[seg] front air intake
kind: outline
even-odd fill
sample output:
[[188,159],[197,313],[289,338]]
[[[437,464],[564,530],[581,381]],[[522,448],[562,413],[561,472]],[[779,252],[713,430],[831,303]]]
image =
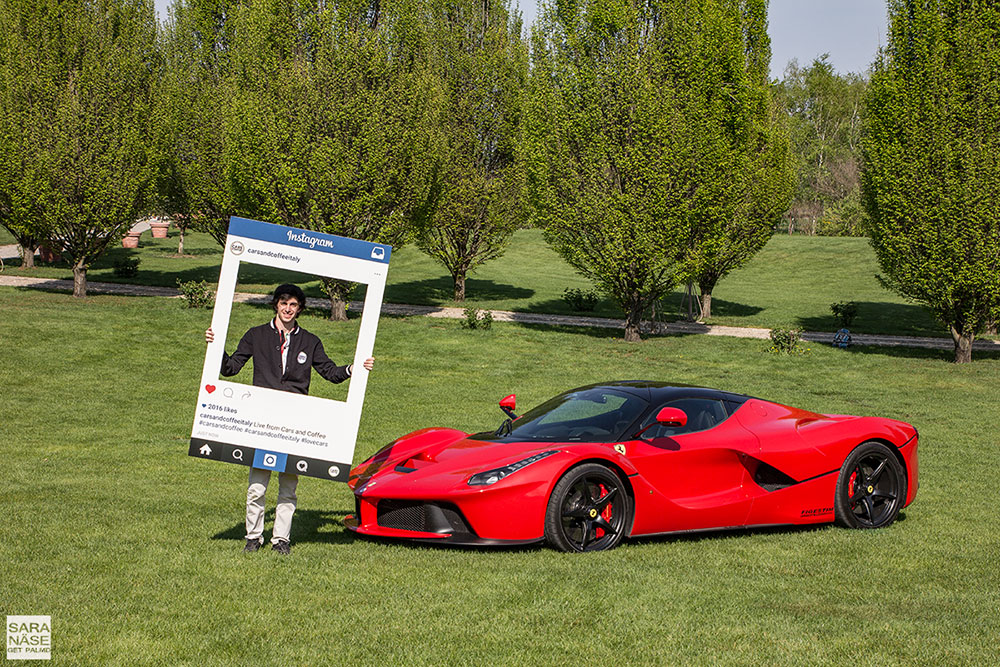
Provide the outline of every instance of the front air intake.
[[448,534],[472,534],[471,530],[458,508],[450,503],[429,503],[414,501],[384,499],[378,502],[377,511],[378,526],[399,530]]

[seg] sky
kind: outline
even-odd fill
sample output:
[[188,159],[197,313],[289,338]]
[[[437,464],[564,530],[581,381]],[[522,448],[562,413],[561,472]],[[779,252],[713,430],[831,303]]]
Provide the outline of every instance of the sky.
[[[769,17],[769,31],[772,42],[771,76],[780,79],[787,64],[793,58],[805,65],[824,53],[829,53],[829,61],[840,73],[861,72],[867,70],[875,58],[878,48],[884,44],[887,24],[885,0],[770,0]],[[511,0],[520,6],[525,25],[529,25],[536,18],[538,0]],[[154,0],[161,19],[165,18],[171,0]]]

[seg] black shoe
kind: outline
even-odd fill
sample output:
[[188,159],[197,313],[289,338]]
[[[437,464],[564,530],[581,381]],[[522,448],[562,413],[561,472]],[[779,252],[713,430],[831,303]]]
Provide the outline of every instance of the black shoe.
[[247,539],[246,544],[243,551],[246,553],[252,553],[258,551],[263,545],[263,541],[262,537],[257,539]]
[[279,540],[272,544],[272,550],[277,552],[282,555],[290,555],[290,545],[288,541],[284,540]]

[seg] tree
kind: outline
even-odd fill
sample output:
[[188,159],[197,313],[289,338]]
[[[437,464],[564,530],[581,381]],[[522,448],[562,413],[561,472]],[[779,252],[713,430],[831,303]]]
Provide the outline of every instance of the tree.
[[232,193],[225,173],[225,113],[231,93],[230,84],[232,75],[231,60],[237,13],[242,0],[175,0],[164,28],[163,49],[165,65],[160,100],[165,120],[161,137],[165,156],[159,177],[160,208],[174,218],[181,233],[178,252],[183,253],[184,233],[188,226],[208,232],[220,245],[224,245],[233,208]]
[[521,19],[510,15],[508,0],[434,0],[432,67],[442,86],[444,109],[440,116],[441,139],[436,204],[430,224],[417,243],[421,249],[444,265],[454,280],[454,300],[464,301],[466,276],[470,271],[503,253],[511,235],[523,221],[522,204],[523,172],[514,161],[520,122],[520,98],[527,76],[527,50],[521,38]]
[[48,109],[40,104],[24,104],[25,100],[47,98],[46,80],[30,43],[46,38],[52,20],[46,21],[45,6],[40,7],[38,13],[28,14],[28,3],[1,3],[0,8],[0,222],[16,239],[22,250],[22,267],[34,267],[34,251],[50,234],[45,197],[48,166],[44,161],[43,137],[26,129],[41,126],[47,119]]
[[[153,145],[154,110],[152,106],[153,78],[158,65],[155,16],[152,0],[33,0],[29,2],[9,0],[0,4],[0,33],[4,34],[3,50],[18,62],[13,68],[4,67],[4,76],[14,75],[2,83],[6,104],[12,104],[18,111],[3,114],[25,124],[2,130],[0,153],[23,161],[25,146],[35,150],[35,159],[25,166],[24,177],[3,181],[4,201],[25,203],[30,197],[36,203],[23,219],[45,220],[61,254],[71,262],[74,276],[74,297],[86,296],[86,273],[91,262],[122,237],[145,209],[154,173],[156,157]],[[18,168],[4,167],[5,176]]]
[[532,89],[525,120],[529,195],[535,220],[544,227],[547,240],[568,262],[614,298],[626,314],[625,340],[638,340],[642,313],[690,271],[695,244],[712,236],[695,232],[741,208],[751,211],[746,199],[762,147],[767,154],[766,94],[759,85],[761,63],[766,71],[768,49],[762,40],[764,3],[745,0],[592,0],[583,2],[561,2],[547,8],[534,35]]
[[767,243],[791,200],[794,175],[792,171],[787,137],[769,88],[770,39],[767,35],[766,0],[746,0],[741,3],[742,21],[743,59],[730,55],[732,61],[716,85],[733,87],[731,95],[738,104],[735,108],[707,105],[707,113],[700,118],[702,135],[711,139],[710,158],[716,169],[710,183],[702,182],[699,186],[715,188],[715,199],[697,211],[692,235],[688,279],[699,286],[701,318],[711,318],[712,293],[718,281],[753,258]]
[[882,285],[921,303],[949,327],[955,343],[955,363],[971,362],[973,338],[1000,315],[1000,232],[998,204],[1000,192],[1000,6],[983,0],[890,0],[888,41],[876,62],[866,100],[868,111],[863,149],[863,195],[870,218],[870,239],[880,264]]
[[[323,3],[286,3],[281,0],[256,0],[243,12],[234,57],[237,71],[232,102],[227,113],[226,169],[240,211],[264,220],[386,244],[397,244],[413,236],[415,228],[425,223],[431,200],[432,156],[431,144],[437,93],[420,52],[427,47],[419,9],[407,0],[394,2],[366,1],[340,6]],[[345,282],[323,279],[331,304],[331,319],[346,320],[346,303],[353,286]]]
[[806,67],[801,67],[795,59],[788,64],[783,80],[775,85],[775,92],[788,118],[793,152],[798,180],[795,196],[789,216],[789,234],[798,222],[807,221],[810,233],[824,232],[824,226],[837,232],[860,236],[865,217],[860,201],[860,137],[867,78],[859,74],[839,75],[828,60],[828,54],[823,54]]

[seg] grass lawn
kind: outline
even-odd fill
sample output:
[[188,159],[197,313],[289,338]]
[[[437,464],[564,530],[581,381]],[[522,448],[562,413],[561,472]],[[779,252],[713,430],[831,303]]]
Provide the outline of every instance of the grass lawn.
[[10,233],[6,228],[0,226],[0,245],[14,244],[18,242]]
[[[82,303],[64,295],[0,287],[0,335],[5,351],[0,373],[0,430],[5,454],[0,479],[5,519],[0,525],[0,586],[5,614],[51,614],[54,657],[65,664],[119,663],[416,664],[738,663],[743,664],[996,664],[1000,658],[1000,537],[995,529],[1000,357],[980,354],[973,365],[954,366],[945,352],[864,348],[842,351],[819,346],[803,357],[765,355],[764,342],[699,336],[665,337],[630,346],[602,332],[495,324],[491,332],[465,331],[455,322],[418,318],[382,318],[355,461],[410,429],[433,424],[480,430],[500,423],[496,400],[513,390],[526,408],[564,389],[600,380],[636,378],[668,379],[741,391],[815,410],[889,416],[911,421],[921,430],[921,491],[899,522],[885,530],[777,529],[639,540],[603,554],[569,555],[541,548],[497,550],[444,549],[355,539],[339,522],[354,506],[345,485],[303,478],[290,557],[241,553],[246,469],[186,456],[210,312],[183,309],[177,300],[97,296]],[[321,336],[334,359],[348,357],[358,320],[337,326],[307,312],[302,324]],[[236,305],[231,328],[242,330],[267,318],[265,308]]]
[[[866,239],[776,235],[752,263],[723,280],[716,289],[711,324],[759,327],[791,327],[832,332],[839,328],[829,309],[830,303],[853,300],[859,303],[859,314],[851,329],[857,333],[946,336],[948,332],[921,308],[882,288],[874,277],[879,267]],[[545,313],[574,314],[561,297],[565,288],[591,289],[590,285],[544,243],[540,230],[517,231],[506,255],[480,268],[468,281],[468,305],[486,308]],[[88,273],[90,280],[176,286],[177,279],[217,281],[222,249],[206,234],[188,235],[183,258],[176,255],[177,231],[172,229],[170,238],[161,241],[144,234],[138,251],[116,248],[100,259]],[[394,251],[385,296],[387,302],[433,305],[453,305],[451,279],[439,265],[412,245]],[[282,277],[274,269],[244,264],[240,272],[240,290],[267,293]],[[115,262],[130,256],[139,256],[142,262],[136,278],[117,278],[112,274]],[[72,273],[64,267],[39,267],[29,274],[70,279]],[[622,318],[620,310],[609,300],[602,298],[593,315]],[[310,296],[323,297],[318,281],[302,274],[301,282]],[[680,290],[667,299],[670,320],[680,312],[682,295]],[[30,273],[8,263],[8,274],[21,275]]]

